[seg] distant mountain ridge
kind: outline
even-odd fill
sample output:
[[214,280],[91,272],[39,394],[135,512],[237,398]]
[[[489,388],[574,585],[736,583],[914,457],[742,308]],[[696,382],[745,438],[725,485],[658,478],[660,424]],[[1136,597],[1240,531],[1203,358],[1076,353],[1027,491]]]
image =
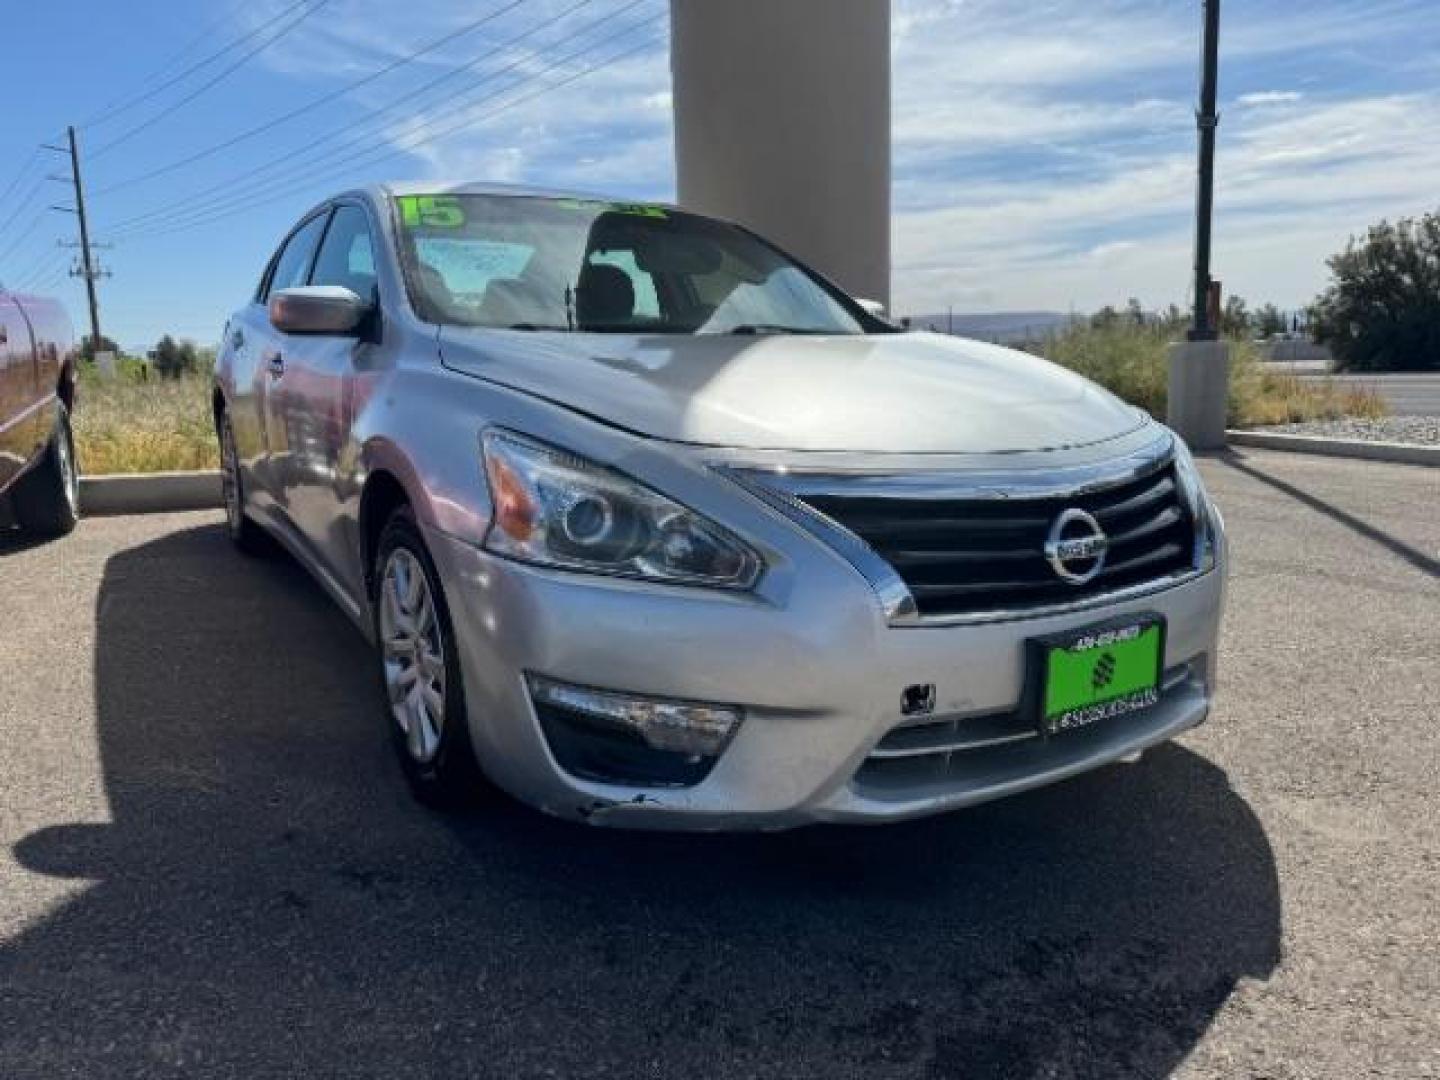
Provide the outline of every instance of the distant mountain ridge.
[[959,336],[1000,343],[1013,343],[1042,338],[1065,327],[1080,317],[1061,312],[1045,311],[1018,311],[1020,312],[954,313],[908,315],[912,329],[928,329],[942,333],[951,332]]

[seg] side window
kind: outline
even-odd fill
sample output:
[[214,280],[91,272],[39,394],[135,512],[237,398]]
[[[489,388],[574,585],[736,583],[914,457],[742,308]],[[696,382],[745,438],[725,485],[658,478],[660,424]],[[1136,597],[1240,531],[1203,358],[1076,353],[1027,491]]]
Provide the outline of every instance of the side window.
[[262,302],[266,301],[272,293],[282,289],[306,285],[313,256],[328,216],[322,213],[309,220],[294,233],[286,243],[277,258]]
[[336,208],[322,243],[310,283],[314,285],[344,286],[364,299],[373,299],[376,286],[374,251],[367,215],[360,206],[346,204]]

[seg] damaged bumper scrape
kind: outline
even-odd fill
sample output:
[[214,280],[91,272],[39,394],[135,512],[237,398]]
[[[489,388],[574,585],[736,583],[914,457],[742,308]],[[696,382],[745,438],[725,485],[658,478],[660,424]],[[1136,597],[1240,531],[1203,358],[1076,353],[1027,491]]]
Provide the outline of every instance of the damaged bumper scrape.
[[[466,542],[433,531],[426,537],[448,583],[474,745],[490,779],[517,797],[559,817],[603,826],[687,830],[772,830],[824,822],[883,823],[933,814],[1024,791],[1133,756],[1204,721],[1210,706],[1224,566],[1166,590],[1094,611],[979,625],[897,627],[887,623],[870,586],[841,558],[804,550],[806,589],[796,589],[783,573],[755,594],[716,593],[550,571],[495,557]],[[563,684],[661,701],[712,703],[740,710],[743,718],[716,759],[696,782],[681,785],[605,782],[563,768],[542,722],[531,689],[535,674]],[[1158,705],[1063,737],[1044,737],[1021,715],[1027,641],[1111,618],[1145,612],[1165,619],[1165,681]],[[933,684],[933,712],[924,716],[905,716],[906,690]],[[996,740],[957,750],[953,734],[996,729]],[[775,565],[785,566],[787,539],[778,531]],[[893,742],[919,751],[888,749]]]

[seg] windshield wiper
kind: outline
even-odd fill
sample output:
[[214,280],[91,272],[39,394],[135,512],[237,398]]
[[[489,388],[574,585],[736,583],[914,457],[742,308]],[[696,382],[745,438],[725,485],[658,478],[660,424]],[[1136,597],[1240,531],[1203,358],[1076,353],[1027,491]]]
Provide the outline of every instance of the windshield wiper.
[[507,328],[511,330],[539,332],[569,332],[571,328],[566,326],[533,323],[531,322],[522,322],[513,324]]

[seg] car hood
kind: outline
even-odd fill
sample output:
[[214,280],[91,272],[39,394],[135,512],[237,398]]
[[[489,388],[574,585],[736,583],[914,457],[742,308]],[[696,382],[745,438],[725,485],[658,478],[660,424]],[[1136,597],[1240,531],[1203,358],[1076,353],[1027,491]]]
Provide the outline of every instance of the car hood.
[[1146,423],[1144,415],[1092,383],[1052,363],[1018,351],[938,334],[707,336],[587,334],[446,328],[439,339],[443,363],[453,370],[544,398],[619,427],[657,439],[720,447],[887,453],[1003,453],[1075,447],[1118,437]]

